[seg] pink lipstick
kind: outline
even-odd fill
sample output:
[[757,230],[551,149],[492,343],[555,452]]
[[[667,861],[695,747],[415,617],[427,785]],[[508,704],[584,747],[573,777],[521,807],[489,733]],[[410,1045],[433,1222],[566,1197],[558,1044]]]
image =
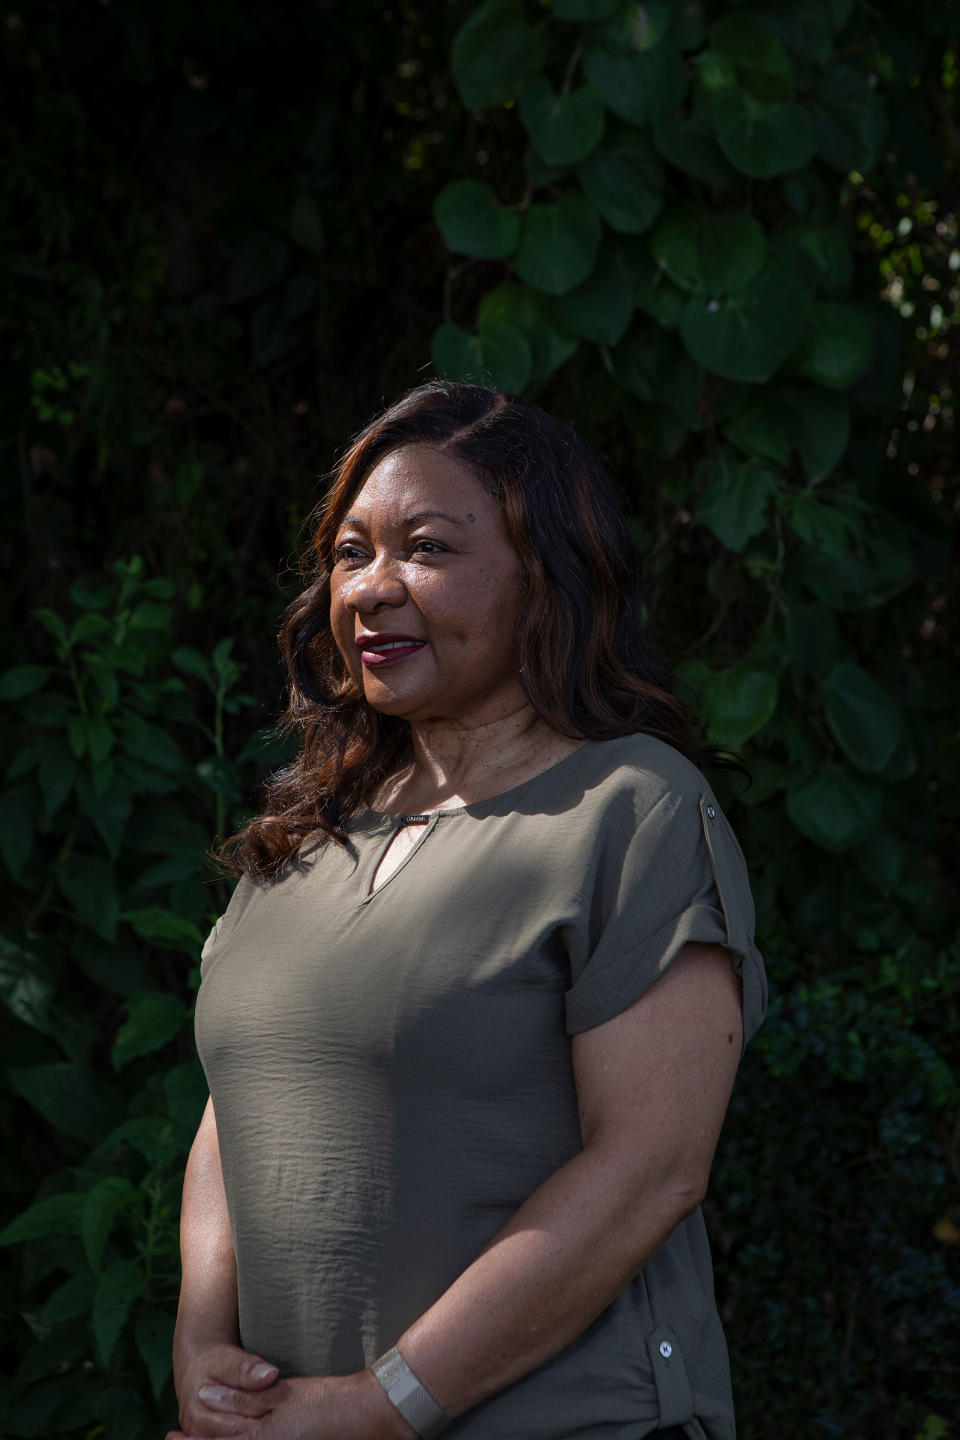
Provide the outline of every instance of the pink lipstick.
[[356,643],[361,652],[362,663],[369,667],[395,664],[411,656],[424,647],[426,642],[405,634],[389,632],[374,634],[364,634],[357,638]]

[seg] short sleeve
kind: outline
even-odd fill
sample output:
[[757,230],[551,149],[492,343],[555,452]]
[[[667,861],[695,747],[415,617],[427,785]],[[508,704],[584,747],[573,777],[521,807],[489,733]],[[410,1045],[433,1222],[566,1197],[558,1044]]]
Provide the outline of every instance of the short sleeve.
[[201,951],[201,978],[204,977],[215,953],[223,942],[232,934],[238,925],[256,891],[255,883],[247,876],[242,876],[235,888],[225,911],[217,920],[209,932]]
[[700,790],[667,791],[645,813],[633,814],[628,828],[621,821],[607,838],[600,887],[607,897],[600,932],[565,995],[567,1030],[571,1035],[605,1022],[638,1000],[668,968],[687,942],[715,943],[730,949],[742,981],[744,1044],[755,1034],[766,1010],[766,985],[762,959],[754,942],[754,908],[744,859],[735,835],[710,790],[705,786]]

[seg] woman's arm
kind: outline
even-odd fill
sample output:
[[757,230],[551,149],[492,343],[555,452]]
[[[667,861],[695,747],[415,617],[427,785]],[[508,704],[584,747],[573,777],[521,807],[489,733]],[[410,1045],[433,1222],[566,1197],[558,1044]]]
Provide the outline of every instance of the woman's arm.
[[662,978],[639,1001],[609,1021],[574,1037],[572,1047],[584,1150],[538,1188],[454,1285],[401,1337],[398,1347],[410,1367],[447,1413],[454,1417],[556,1355],[605,1309],[662,1244],[676,1224],[695,1210],[706,1192],[710,1168],[739,1061],[742,1035],[740,985],[729,954],[719,946],[688,944]]
[[[181,1412],[181,1424],[187,1425],[199,1436],[232,1435],[251,1429],[257,1416],[271,1409],[270,1395],[260,1396],[277,1378],[277,1368],[240,1349],[238,1325],[236,1264],[222,1175],[216,1122],[212,1102],[208,1100],[188,1159],[184,1181],[180,1229],[182,1269],[182,1282],[173,1349],[174,1381]],[[208,1385],[233,1387],[251,1392],[246,1417],[207,1407],[200,1389]]]
[[[728,952],[719,946],[688,944],[653,988],[624,1013],[574,1038],[572,1047],[584,1149],[536,1190],[473,1263],[397,1343],[410,1368],[449,1415],[454,1418],[556,1355],[601,1313],[703,1197],[742,1047],[740,983]],[[413,1435],[368,1371],[349,1377],[279,1382],[280,1404],[252,1433],[259,1440],[336,1435],[337,1440]],[[244,1398],[228,1391],[223,1401],[244,1409]]]

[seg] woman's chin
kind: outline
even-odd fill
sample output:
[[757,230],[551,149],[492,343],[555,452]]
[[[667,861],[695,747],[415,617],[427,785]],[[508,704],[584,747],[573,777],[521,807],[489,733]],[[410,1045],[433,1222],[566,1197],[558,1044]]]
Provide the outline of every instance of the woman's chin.
[[400,687],[395,688],[378,680],[365,677],[364,694],[367,704],[380,713],[404,719],[418,719],[425,707],[429,709],[429,700],[426,696],[411,694]]

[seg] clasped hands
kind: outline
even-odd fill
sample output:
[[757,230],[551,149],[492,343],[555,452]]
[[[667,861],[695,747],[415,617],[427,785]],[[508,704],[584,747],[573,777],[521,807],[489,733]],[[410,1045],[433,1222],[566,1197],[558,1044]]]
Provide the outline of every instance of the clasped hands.
[[374,1376],[367,1370],[346,1376],[281,1379],[276,1366],[231,1344],[207,1346],[188,1363],[178,1385],[181,1429],[167,1433],[166,1440],[224,1440],[228,1437],[250,1436],[252,1440],[415,1440],[415,1433],[390,1402]]

